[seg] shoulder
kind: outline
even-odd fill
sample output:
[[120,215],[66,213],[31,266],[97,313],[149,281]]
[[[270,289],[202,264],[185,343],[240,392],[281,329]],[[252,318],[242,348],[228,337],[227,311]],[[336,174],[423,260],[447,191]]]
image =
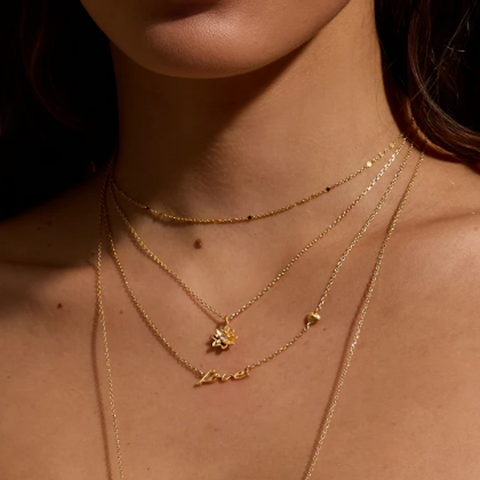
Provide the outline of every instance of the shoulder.
[[59,292],[66,293],[71,286],[78,282],[79,274],[92,276],[95,257],[98,228],[98,204],[101,185],[101,176],[96,176],[89,181],[40,206],[11,219],[0,222],[0,328],[4,327],[14,319],[35,317],[40,318],[45,309],[49,310],[51,305],[57,306],[60,302]]
[[53,267],[72,265],[85,260],[87,252],[95,242],[95,234],[98,224],[98,206],[100,194],[102,175],[98,174],[87,181],[43,204],[12,218],[0,222],[0,242],[2,246],[0,253],[0,264],[6,266],[23,265]]
[[476,457],[472,447],[479,439],[480,413],[474,401],[480,394],[480,175],[461,165],[447,164],[434,159],[426,158],[402,215],[385,254],[365,327],[364,346],[374,352],[375,368],[371,375],[404,407],[397,410],[404,420],[408,419],[413,435],[422,443],[426,437],[441,448],[451,449],[451,443],[448,439],[441,443],[446,430],[456,438],[457,446],[471,459]]
[[399,228],[398,236],[409,255],[425,272],[452,273],[452,269],[469,267],[469,271],[480,265],[480,170],[462,164],[426,157],[413,190],[403,226]]
[[6,394],[0,396],[0,410],[8,412],[11,423],[0,422],[0,443],[7,438],[19,439],[23,431],[22,423],[31,405],[36,409],[46,391],[46,398],[57,386],[51,379],[57,379],[73,356],[88,349],[89,336],[95,305],[94,287],[95,275],[94,269],[96,238],[98,227],[97,200],[100,192],[95,179],[92,183],[81,185],[47,203],[16,217],[0,223],[0,390]]
[[[465,369],[465,365],[480,365],[480,231],[480,174],[464,165],[427,158],[421,169],[404,212],[393,235],[384,259],[379,281],[377,301],[386,319],[395,319],[396,326],[392,326],[392,335],[398,334],[401,329],[413,348],[416,344],[425,355],[429,352],[434,360],[443,364],[446,358],[450,359],[448,370],[460,376],[470,376],[471,370]],[[469,383],[480,395],[480,382]]]
[[403,215],[392,241],[392,255],[403,258],[403,262],[395,262],[395,266],[407,276],[410,269],[410,281],[404,286],[421,284],[421,290],[426,291],[436,288],[438,292],[443,290],[464,299],[469,296],[478,302],[474,287],[480,280],[480,171],[463,164],[441,160],[427,156],[420,170]]

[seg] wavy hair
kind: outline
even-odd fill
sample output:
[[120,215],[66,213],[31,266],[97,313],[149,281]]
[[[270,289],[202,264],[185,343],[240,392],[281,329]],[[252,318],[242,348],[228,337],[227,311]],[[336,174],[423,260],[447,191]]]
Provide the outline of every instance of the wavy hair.
[[[108,161],[118,141],[118,116],[114,73],[107,37],[96,25],[78,0],[5,0],[0,6],[0,203],[0,217],[13,215],[60,192],[88,175],[92,165],[101,165]],[[420,129],[432,142],[464,162],[476,165],[480,152],[480,9],[478,0],[458,0],[450,2],[435,2],[431,0],[375,0],[376,25],[385,69],[408,98],[412,112]]]

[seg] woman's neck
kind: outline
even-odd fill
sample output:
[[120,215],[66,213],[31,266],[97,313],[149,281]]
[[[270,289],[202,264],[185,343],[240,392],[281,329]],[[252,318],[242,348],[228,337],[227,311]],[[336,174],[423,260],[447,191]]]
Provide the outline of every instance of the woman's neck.
[[[306,195],[340,179],[360,167],[398,135],[399,129],[391,110],[383,82],[380,50],[376,35],[373,8],[367,12],[361,2],[351,2],[309,42],[277,61],[258,70],[214,79],[178,78],[155,74],[133,62],[112,44],[112,52],[117,82],[120,123],[120,143],[115,177],[119,185],[131,195],[155,207],[188,216],[227,217],[276,208]],[[347,188],[343,194],[351,196]]]

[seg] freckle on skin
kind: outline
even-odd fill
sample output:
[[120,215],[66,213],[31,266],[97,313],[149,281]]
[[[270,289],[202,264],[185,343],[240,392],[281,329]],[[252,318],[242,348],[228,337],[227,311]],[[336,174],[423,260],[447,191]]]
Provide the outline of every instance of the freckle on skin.
[[194,247],[197,249],[199,249],[203,246],[202,245],[201,239],[196,239],[194,243]]
[[118,313],[123,314],[123,310],[119,310],[121,311]]
[[57,308],[59,309],[63,308],[63,304],[62,303],[58,303]]

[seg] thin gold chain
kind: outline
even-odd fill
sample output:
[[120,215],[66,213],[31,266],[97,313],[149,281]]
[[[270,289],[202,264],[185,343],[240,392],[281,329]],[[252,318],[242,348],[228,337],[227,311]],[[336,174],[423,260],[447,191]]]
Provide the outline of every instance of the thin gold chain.
[[311,478],[333,417],[350,366],[357,346],[359,341],[361,332],[374,290],[379,272],[383,261],[387,245],[399,220],[414,184],[424,157],[424,152],[422,151],[418,160],[411,178],[397,207],[392,218],[378,254],[372,275],[368,284],[367,290],[360,313],[359,317],[354,329],[353,341],[351,343],[341,371],[336,383],[333,395],[329,404],[325,418],[323,422],[321,431],[309,468],[304,480],[310,480]]
[[[248,377],[251,371],[275,358],[281,353],[285,351],[303,336],[315,322],[307,321],[302,330],[287,343],[266,357],[254,363],[248,365],[244,368],[232,374],[225,374],[221,375],[213,369],[204,372],[196,367],[179,353],[160,332],[158,328],[148,315],[136,296],[131,287],[124,270],[116,249],[109,218],[108,209],[104,200],[103,207],[107,237],[112,255],[126,289],[137,310],[154,335],[162,342],[162,344],[172,356],[180,362],[180,364],[201,379],[196,385],[200,385],[206,383],[211,383],[217,380],[226,381],[232,379],[238,380]],[[372,222],[379,212],[395,185],[404,168],[408,161],[409,155],[413,148],[412,144],[399,168],[379,202],[370,216],[340,258],[329,280],[319,303],[313,313],[319,315],[328,294],[345,260],[359,240],[367,230]]]
[[404,146],[406,141],[405,136],[402,142],[387,162],[369,184],[338,217],[331,223],[318,235],[309,242],[295,255],[290,260],[263,289],[259,291],[256,295],[234,312],[226,315],[221,313],[214,307],[208,303],[197,294],[193,290],[180,276],[163,261],[148,247],[139,235],[120,206],[116,198],[112,188],[112,175],[110,175],[109,190],[111,194],[117,211],[137,244],[145,254],[163,269],[168,275],[172,277],[193,301],[198,305],[229,324],[234,319],[249,308],[260,299],[277,284],[297,261],[323,238],[337,225],[342,221],[345,217],[371,190],[374,186],[386,172]]
[[390,150],[393,149],[398,142],[405,134],[402,132],[401,134],[382,151],[381,151],[372,159],[366,162],[362,167],[343,179],[321,190],[288,205],[262,213],[249,215],[240,217],[220,218],[195,218],[178,216],[159,211],[142,203],[129,195],[119,187],[114,178],[114,174],[112,172],[112,184],[116,191],[125,199],[137,207],[147,211],[153,215],[167,220],[184,223],[211,224],[239,223],[252,221],[265,218],[285,212],[319,197],[344,184],[353,179],[371,167]]
[[101,275],[103,242],[102,241],[104,225],[104,216],[106,187],[106,183],[104,183],[101,194],[100,202],[99,225],[99,235],[97,253],[96,278],[96,286],[97,314],[102,326],[102,333],[104,348],[105,363],[106,367],[109,401],[111,411],[114,434],[116,455],[120,478],[121,480],[125,479],[121,449],[121,445],[118,424],[115,399],[114,394],[113,380],[110,356],[106,322],[103,299]]
[[[370,279],[359,317],[355,328],[355,332],[340,374],[337,380],[334,393],[328,407],[326,416],[322,423],[322,428],[305,480],[310,480],[317,462],[336,408],[355,350],[360,338],[360,334],[376,283],[387,245],[398,222],[414,183],[423,160],[424,152],[422,151],[411,178],[393,216],[382,244],[380,248],[372,275]],[[101,270],[103,242],[102,242],[104,222],[108,213],[105,202],[106,186],[105,182],[102,191],[99,216],[99,236],[97,256],[97,280],[96,284],[97,292],[97,307],[102,327],[109,396],[114,433],[117,461],[121,480],[125,480],[114,393],[105,314],[103,304],[101,281]],[[346,259],[345,255],[339,261],[339,265]]]

